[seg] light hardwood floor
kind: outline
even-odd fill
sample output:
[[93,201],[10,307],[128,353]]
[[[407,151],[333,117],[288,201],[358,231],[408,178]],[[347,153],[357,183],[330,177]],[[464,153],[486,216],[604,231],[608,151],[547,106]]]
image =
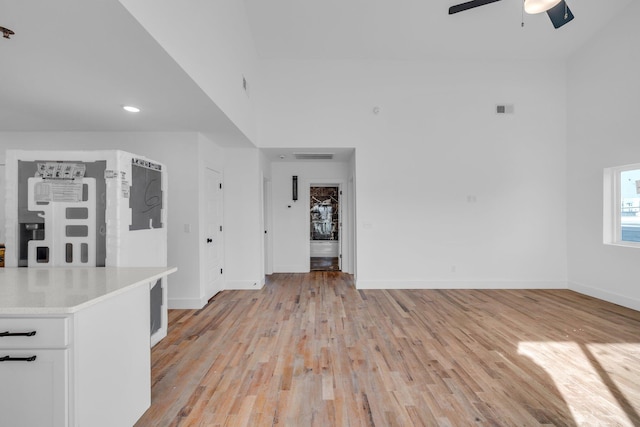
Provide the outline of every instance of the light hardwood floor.
[[152,406],[135,426],[541,426],[640,426],[640,313],[565,290],[355,290],[350,276],[332,271],[306,274],[274,274],[261,291],[222,291],[202,310],[170,310],[169,335],[152,350]]

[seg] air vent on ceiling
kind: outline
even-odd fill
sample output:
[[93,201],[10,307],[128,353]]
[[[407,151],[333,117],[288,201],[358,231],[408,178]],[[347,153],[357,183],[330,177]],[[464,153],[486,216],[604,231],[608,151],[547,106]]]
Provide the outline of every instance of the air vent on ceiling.
[[299,160],[332,160],[335,154],[331,153],[294,153],[295,158]]
[[497,105],[496,106],[496,114],[513,114],[514,112],[514,105],[512,104],[499,104]]

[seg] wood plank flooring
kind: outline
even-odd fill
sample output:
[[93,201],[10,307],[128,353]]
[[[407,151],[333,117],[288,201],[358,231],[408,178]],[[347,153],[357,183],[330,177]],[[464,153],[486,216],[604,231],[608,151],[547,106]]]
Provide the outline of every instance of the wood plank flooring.
[[310,257],[310,271],[340,271],[339,258],[337,257]]
[[316,272],[308,274],[274,274],[261,291],[222,291],[202,310],[170,310],[169,335],[152,350],[152,406],[135,426],[453,426],[640,426],[640,313],[565,290],[356,290],[349,275],[333,272]]

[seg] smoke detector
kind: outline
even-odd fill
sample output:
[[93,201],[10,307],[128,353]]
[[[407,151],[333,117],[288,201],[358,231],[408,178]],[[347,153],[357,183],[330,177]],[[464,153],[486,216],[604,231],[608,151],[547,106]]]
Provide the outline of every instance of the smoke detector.
[[14,31],[11,30],[7,28],[0,26],[0,30],[2,33],[4,38],[9,39],[10,39],[10,36],[15,34]]

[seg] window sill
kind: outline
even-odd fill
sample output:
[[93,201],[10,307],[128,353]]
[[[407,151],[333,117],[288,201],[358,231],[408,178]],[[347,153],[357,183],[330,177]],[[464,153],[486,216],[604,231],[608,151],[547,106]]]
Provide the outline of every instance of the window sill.
[[618,242],[603,242],[605,245],[614,246],[624,247],[640,249],[640,242],[633,242],[622,241]]

